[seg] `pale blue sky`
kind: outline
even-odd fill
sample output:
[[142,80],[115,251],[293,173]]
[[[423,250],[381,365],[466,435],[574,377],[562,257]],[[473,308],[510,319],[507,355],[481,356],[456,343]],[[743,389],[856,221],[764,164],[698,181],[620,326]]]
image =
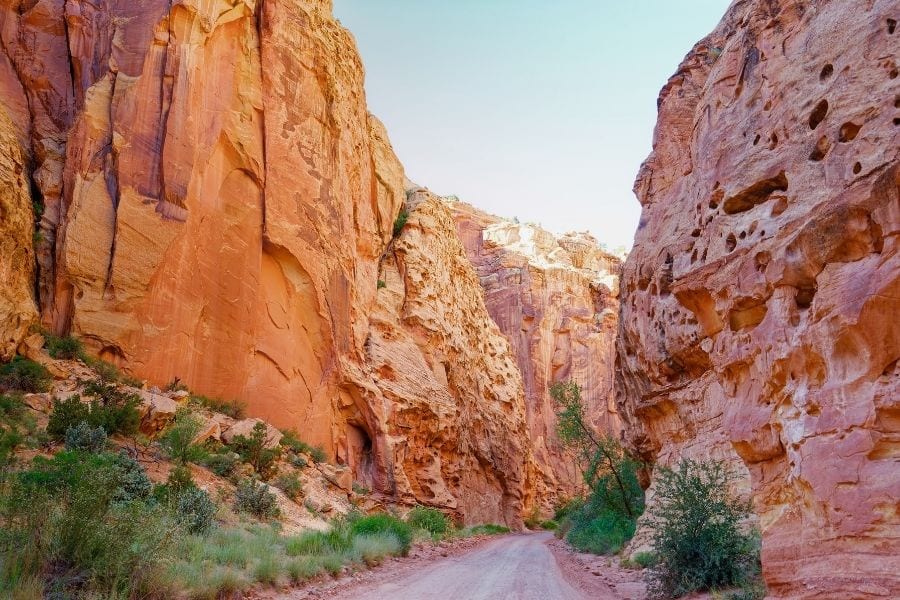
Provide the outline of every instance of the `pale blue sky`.
[[693,44],[713,29],[730,3],[726,0],[334,0],[336,16],[354,33],[366,67],[368,108],[385,122],[392,142],[411,180],[445,196],[451,194],[497,215],[536,222],[553,231],[589,230],[609,247],[630,246],[641,210],[630,189],[639,166],[650,150],[658,92]]

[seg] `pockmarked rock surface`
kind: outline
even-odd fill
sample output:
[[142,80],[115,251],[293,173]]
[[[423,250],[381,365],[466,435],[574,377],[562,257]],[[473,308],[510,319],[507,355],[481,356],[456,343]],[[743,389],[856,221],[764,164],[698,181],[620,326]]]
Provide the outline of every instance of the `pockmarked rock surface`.
[[[354,477],[385,497],[441,506],[469,521],[496,521],[515,526],[534,494],[521,382],[507,344],[486,313],[477,281],[456,238],[449,214],[417,209],[413,220],[438,228],[432,233],[412,227],[394,242],[393,224],[406,199],[405,178],[381,124],[366,111],[362,64],[351,35],[333,17],[329,0],[148,0],[141,2],[62,0],[0,2],[0,113],[0,127],[2,196],[15,218],[4,221],[2,355],[8,356],[22,338],[36,310],[29,294],[36,288],[43,325],[58,334],[75,334],[92,352],[161,388],[177,379],[198,394],[246,403],[250,415],[298,433],[353,469]],[[28,190],[45,208],[35,234],[29,213]],[[36,240],[37,274],[30,270],[31,240]],[[416,237],[429,246],[416,249],[403,240]]]
[[484,288],[487,310],[511,344],[524,383],[529,434],[540,475],[538,483],[545,509],[550,510],[555,503],[582,491],[582,477],[574,456],[563,448],[556,435],[555,407],[548,390],[553,383],[571,379],[579,383],[590,420],[598,430],[617,437],[622,433],[613,392],[613,376],[618,315],[618,280],[622,260],[605,250],[589,234],[573,233],[557,236],[533,224],[524,224],[492,216],[468,204],[450,199],[447,203],[455,218],[460,238]]
[[644,209],[634,246],[623,272],[617,386],[629,439],[644,457],[665,466],[685,457],[726,459],[744,475],[742,485],[751,493],[762,533],[763,574],[772,598],[883,598],[900,596],[900,524],[898,520],[900,413],[900,256],[897,249],[900,226],[900,90],[898,64],[900,4],[896,0],[805,2],[748,0],[735,2],[714,32],[694,47],[661,92],[653,152],[641,168],[634,189]]

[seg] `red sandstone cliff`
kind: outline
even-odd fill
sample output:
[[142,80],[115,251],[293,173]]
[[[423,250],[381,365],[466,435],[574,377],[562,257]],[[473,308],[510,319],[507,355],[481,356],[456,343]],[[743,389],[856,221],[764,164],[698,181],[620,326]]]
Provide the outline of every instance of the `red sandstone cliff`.
[[[416,204],[407,230],[393,242],[393,222],[406,198],[403,173],[381,125],[366,112],[362,65],[350,34],[333,19],[328,0],[150,0],[144,1],[0,0],[0,100],[10,123],[0,118],[0,180],[13,182],[2,197],[15,205],[14,219],[4,220],[4,273],[13,273],[3,291],[3,356],[9,354],[32,320],[31,227],[27,188],[46,208],[40,220],[37,249],[39,305],[45,326],[78,336],[96,353],[161,386],[177,377],[199,393],[245,400],[251,412],[281,426],[298,428],[310,443],[320,443],[353,468],[355,476],[388,498],[452,508],[466,521],[500,521],[516,526],[534,493],[521,380],[508,345],[485,311],[478,281],[459,244],[449,213],[427,201]],[[379,290],[379,276],[390,284]]]
[[682,457],[714,456],[728,459],[747,476],[763,536],[763,570],[772,598],[883,598],[900,596],[900,523],[897,508],[900,486],[898,459],[900,380],[900,257],[897,246],[900,229],[900,82],[898,71],[900,3],[895,0],[803,2],[787,0],[738,0],[712,34],[695,46],[661,92],[653,152],[641,168],[634,188],[644,209],[634,247],[623,270],[617,387],[629,437],[646,458],[669,464]]
[[613,373],[618,312],[618,278],[621,260],[602,250],[596,240],[588,235],[571,233],[557,237],[535,225],[517,223],[491,216],[465,203],[449,200],[461,239],[480,279],[488,312],[511,343],[524,384],[529,431],[540,476],[541,497],[549,509],[553,502],[582,491],[582,476],[572,455],[562,448],[556,434],[555,409],[548,388],[555,382],[571,379],[580,383],[590,419],[599,430],[618,436],[621,430],[613,394]]

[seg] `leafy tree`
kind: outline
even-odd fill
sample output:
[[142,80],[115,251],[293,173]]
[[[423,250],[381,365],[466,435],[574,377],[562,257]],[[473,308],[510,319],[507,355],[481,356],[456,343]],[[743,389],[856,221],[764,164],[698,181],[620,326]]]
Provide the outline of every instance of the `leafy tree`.
[[193,443],[202,426],[200,421],[188,408],[181,408],[176,412],[175,421],[159,440],[160,444],[169,458],[183,464],[203,458],[206,454],[203,448]]
[[249,436],[236,435],[230,444],[236,452],[240,455],[243,461],[251,465],[260,477],[267,479],[272,475],[277,468],[275,462],[278,457],[278,450],[266,448],[266,442],[268,433],[266,424],[258,421],[254,426]]

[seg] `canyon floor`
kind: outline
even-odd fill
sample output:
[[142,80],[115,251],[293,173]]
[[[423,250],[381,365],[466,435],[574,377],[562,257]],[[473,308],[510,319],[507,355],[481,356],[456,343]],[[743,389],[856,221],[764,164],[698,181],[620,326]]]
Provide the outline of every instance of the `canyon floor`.
[[274,600],[314,600],[326,598],[340,600],[421,600],[430,599],[482,600],[644,600],[645,590],[640,571],[621,569],[616,558],[574,554],[548,532],[523,534],[513,534],[435,552],[414,555],[406,559],[393,559],[378,568],[316,586],[265,597]]

